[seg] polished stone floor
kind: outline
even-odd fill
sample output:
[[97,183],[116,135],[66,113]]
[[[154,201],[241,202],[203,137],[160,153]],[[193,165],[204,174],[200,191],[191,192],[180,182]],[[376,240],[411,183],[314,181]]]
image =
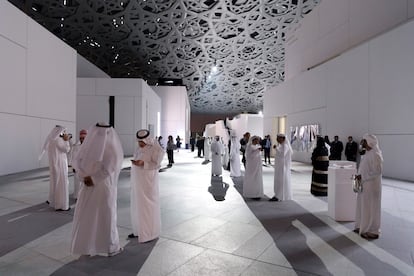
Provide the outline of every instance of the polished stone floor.
[[129,213],[129,195],[130,191],[128,161],[121,173],[118,186],[118,227],[124,252],[114,257],[95,256],[91,257],[71,255],[69,251],[74,203],[71,199],[72,210],[68,212],[55,212],[44,203],[47,197],[49,177],[47,169],[38,170],[0,177],[0,275],[225,275],[414,275],[414,183],[383,179],[382,222],[382,234],[378,240],[367,241],[352,232],[353,222],[337,222],[328,216],[327,198],[318,198],[310,195],[311,166],[293,161],[292,178],[294,201],[270,202],[266,200],[273,195],[273,169],[269,166],[262,167],[266,198],[259,201],[245,200],[240,194],[242,187],[242,178],[230,178],[229,172],[224,171],[222,178],[211,177],[211,163],[203,164],[204,159],[196,158],[196,153],[184,150],[175,153],[175,165],[167,169],[167,160],[163,161],[163,168],[160,174],[160,191],[162,218],[162,233],[160,239],[139,245],[136,239],[128,240],[127,235],[131,233]]

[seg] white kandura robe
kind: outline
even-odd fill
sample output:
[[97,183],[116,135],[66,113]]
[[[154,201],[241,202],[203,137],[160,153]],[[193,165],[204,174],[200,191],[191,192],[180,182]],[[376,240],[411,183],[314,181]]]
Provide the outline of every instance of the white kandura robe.
[[381,199],[382,189],[381,185],[382,173],[382,156],[373,150],[367,150],[363,156],[357,173],[360,174],[363,185],[363,189],[362,193],[358,193],[356,210],[355,227],[360,229],[360,234],[368,232],[375,234],[380,234],[381,214]]
[[[112,128],[100,128],[95,126],[89,129],[88,134],[84,141],[82,150],[75,159],[73,165],[81,178],[91,175],[94,185],[91,186],[82,185],[78,195],[73,222],[71,251],[73,254],[86,255],[95,255],[101,253],[109,253],[116,252],[120,250],[119,236],[117,226],[117,186],[119,174],[122,167],[123,154],[122,146],[118,136]],[[101,155],[99,158],[93,158],[97,155]],[[104,139],[105,132],[109,132]]]
[[69,207],[69,190],[68,167],[68,163],[67,154],[70,150],[69,142],[63,140],[63,138],[58,136],[57,138],[50,141],[48,145],[48,154],[50,177],[49,196],[48,200],[51,207],[52,207],[56,210],[60,209],[67,210]]
[[221,143],[223,147],[222,164],[224,167],[225,168],[227,169],[229,162],[229,149],[227,144],[225,143]]
[[[78,197],[79,191],[83,182],[82,178],[80,178],[75,169],[74,178],[74,185],[73,194],[73,198],[77,199]],[[78,142],[72,146],[71,155],[73,160],[75,159],[77,154],[78,154],[81,147],[81,143],[79,142]]]
[[290,146],[286,140],[284,143],[280,144],[276,147],[276,151],[274,169],[274,189],[275,197],[281,200],[292,200],[291,177],[291,160],[292,150]]
[[223,153],[223,146],[221,142],[219,141],[214,140],[211,144],[211,161],[212,175],[215,175],[220,176],[222,173],[222,164],[221,160]]
[[262,165],[261,153],[260,149],[262,147],[258,144],[254,146],[250,141],[246,146],[246,153],[245,151],[246,159],[246,167],[244,176],[243,189],[243,196],[249,198],[254,198],[263,197],[263,188]]
[[239,177],[241,176],[240,165],[240,150],[241,146],[239,140],[238,142],[237,138],[232,138],[231,142],[230,155],[230,176],[233,177]]
[[211,159],[211,142],[209,137],[206,137],[204,140],[204,155],[205,161],[210,161]]
[[144,166],[139,166],[131,165],[131,211],[130,209],[132,230],[134,235],[138,236],[138,242],[143,243],[159,237],[161,229],[160,201],[159,198],[159,170],[164,154],[164,150],[160,147],[158,143],[154,142],[153,144],[148,144],[142,148],[138,147],[134,155],[134,160],[144,160]]

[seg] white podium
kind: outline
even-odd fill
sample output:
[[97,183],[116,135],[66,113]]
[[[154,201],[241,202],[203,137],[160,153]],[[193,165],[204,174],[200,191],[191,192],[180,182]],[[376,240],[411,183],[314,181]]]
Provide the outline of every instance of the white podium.
[[355,221],[356,200],[357,196],[353,191],[351,181],[351,177],[357,173],[356,167],[356,163],[351,161],[330,160],[330,165],[328,168],[328,215],[336,221]]

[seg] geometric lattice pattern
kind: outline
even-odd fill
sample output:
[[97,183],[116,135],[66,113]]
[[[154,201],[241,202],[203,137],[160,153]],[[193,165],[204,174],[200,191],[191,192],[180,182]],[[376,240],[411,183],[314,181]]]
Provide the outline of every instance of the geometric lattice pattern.
[[11,1],[45,27],[74,48],[83,56],[113,77],[127,77],[142,78],[153,84],[160,78],[182,79],[183,84],[187,86],[192,113],[228,113],[257,112],[262,109],[264,90],[284,80],[284,43],[285,33],[290,23],[296,23],[303,15],[309,13],[321,0],[126,0],[49,0]]

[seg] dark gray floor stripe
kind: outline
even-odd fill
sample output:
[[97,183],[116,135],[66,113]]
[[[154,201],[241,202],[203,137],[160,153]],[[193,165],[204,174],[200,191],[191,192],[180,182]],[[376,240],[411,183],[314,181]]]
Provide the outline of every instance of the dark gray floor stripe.
[[73,209],[66,212],[58,212],[51,208],[45,203],[35,205],[6,215],[0,216],[0,257],[46,234],[72,221],[73,217]]

